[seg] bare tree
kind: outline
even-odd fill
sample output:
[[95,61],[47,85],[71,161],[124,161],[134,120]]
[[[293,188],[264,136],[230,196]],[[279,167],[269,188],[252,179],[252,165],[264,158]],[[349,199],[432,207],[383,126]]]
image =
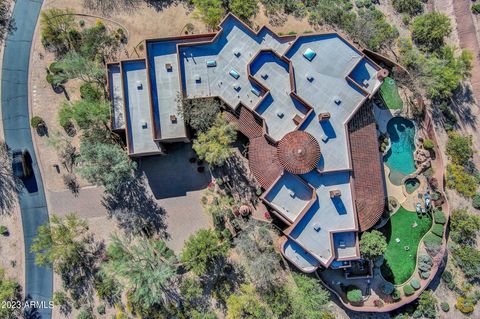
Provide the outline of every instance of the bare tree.
[[11,209],[15,206],[16,200],[17,195],[23,188],[21,181],[13,175],[10,153],[6,144],[2,141],[0,141],[0,214],[9,213]]

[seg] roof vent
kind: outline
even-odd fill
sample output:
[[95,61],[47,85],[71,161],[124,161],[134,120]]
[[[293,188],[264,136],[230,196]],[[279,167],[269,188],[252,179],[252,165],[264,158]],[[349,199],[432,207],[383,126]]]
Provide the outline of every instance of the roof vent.
[[167,63],[166,62],[165,67],[168,72],[171,72],[173,69],[173,67],[171,63]]
[[146,129],[148,126],[146,121],[142,121],[142,129]]
[[319,114],[318,117],[319,121],[324,121],[330,119],[331,115],[329,112],[323,112]]
[[195,82],[200,83],[201,82],[201,78],[200,75],[197,74],[193,77],[195,78]]
[[309,82],[313,82],[314,79],[312,75],[308,74],[306,74],[306,78]]
[[240,57],[241,53],[238,49],[236,50],[234,50],[234,54],[237,58]]
[[337,95],[335,98],[334,96],[334,100],[335,104],[340,105],[342,101],[341,100]]
[[332,190],[328,193],[330,194],[330,198],[334,198],[342,196],[341,195],[341,191],[337,189],[333,190]]
[[321,140],[325,143],[327,143],[328,139],[328,135],[327,137],[324,133],[321,137]]
[[261,77],[266,80],[268,78],[268,74],[267,73],[263,73],[262,72]]
[[170,114],[170,120],[172,123],[176,123],[177,122],[177,118],[176,115],[172,114],[171,116]]
[[284,113],[279,111],[279,112],[276,113],[279,118],[283,118],[284,117]]
[[314,230],[317,232],[319,232],[321,229],[321,227],[319,223],[315,223],[313,226]]
[[234,90],[238,92],[239,90],[240,92],[240,86],[236,84],[236,85],[233,86]]
[[136,81],[137,88],[138,90],[142,90],[143,88],[143,83],[142,85],[141,81]]
[[312,49],[308,48],[307,48],[303,54],[303,55],[308,61],[312,61],[316,55],[316,54]]
[[291,190],[290,189],[289,194],[291,198],[295,198],[295,192]]

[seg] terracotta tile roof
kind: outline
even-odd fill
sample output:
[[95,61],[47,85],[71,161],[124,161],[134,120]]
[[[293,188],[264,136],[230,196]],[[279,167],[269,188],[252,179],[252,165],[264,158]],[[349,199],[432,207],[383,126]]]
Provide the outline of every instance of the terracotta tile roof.
[[248,154],[249,154],[249,166],[251,171],[260,185],[267,190],[284,170],[277,157],[276,151],[276,147],[267,141],[263,134],[263,128],[260,120],[249,110],[245,107],[241,105],[236,113],[225,112],[226,119],[234,124],[241,133],[248,137],[250,142]]
[[381,217],[384,210],[386,196],[382,171],[375,121],[370,103],[365,103],[352,118],[348,124],[349,136],[353,169],[353,184],[355,195],[355,201],[360,231],[365,231],[375,225]]
[[269,188],[283,171],[283,168],[278,159],[276,147],[268,142],[262,135],[261,137],[250,139],[249,152],[249,165],[250,169],[261,186],[265,189]]
[[277,149],[277,155],[280,162],[287,171],[294,174],[304,174],[309,172],[315,168],[320,159],[320,147],[317,140],[309,133],[302,131],[293,131],[285,135],[278,144]]

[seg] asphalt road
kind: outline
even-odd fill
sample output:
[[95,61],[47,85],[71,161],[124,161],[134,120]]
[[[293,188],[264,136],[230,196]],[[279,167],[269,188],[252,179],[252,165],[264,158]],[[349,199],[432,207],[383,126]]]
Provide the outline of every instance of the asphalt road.
[[51,269],[36,266],[34,262],[34,255],[30,253],[30,246],[39,226],[49,221],[43,185],[35,154],[29,125],[28,90],[28,76],[30,49],[37,20],[43,1],[17,0],[13,12],[13,18],[17,29],[6,38],[3,61],[1,95],[3,124],[6,142],[10,149],[24,148],[28,150],[32,157],[34,177],[27,181],[26,190],[19,196],[25,243],[25,277],[26,286],[24,290],[25,296],[32,301],[45,304],[38,306],[33,317],[45,319],[51,318],[51,311],[48,307],[48,303],[51,299],[53,286],[53,273]]

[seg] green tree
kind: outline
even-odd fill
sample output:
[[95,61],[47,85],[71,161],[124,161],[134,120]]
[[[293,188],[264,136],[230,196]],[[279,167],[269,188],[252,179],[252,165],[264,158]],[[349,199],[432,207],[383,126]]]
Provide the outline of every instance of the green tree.
[[108,192],[113,192],[133,180],[133,171],[137,167],[135,162],[131,161],[126,152],[122,147],[114,143],[98,142],[92,139],[87,139],[83,138],[81,142],[80,149],[80,158],[79,162],[80,166],[78,169],[79,174],[89,182],[104,186]]
[[80,218],[74,213],[70,213],[64,218],[54,215],[52,215],[48,224],[43,225],[38,228],[38,234],[33,240],[31,248],[31,252],[35,253],[35,264],[42,266],[52,266],[57,270],[66,263],[77,262],[87,253],[86,244],[86,239],[88,235],[88,225],[86,221]]
[[385,237],[382,233],[376,230],[371,230],[373,231],[363,233],[359,244],[360,246],[360,252],[363,257],[368,259],[373,260],[383,255],[387,249],[387,245]]
[[179,103],[179,112],[181,116],[185,121],[188,124],[194,129],[200,132],[207,132],[215,121],[222,108],[222,104],[219,99],[211,98],[199,98],[197,99],[183,99],[177,103]]
[[172,251],[168,249],[165,243],[159,240],[139,238],[135,242],[127,239],[122,239],[116,235],[112,235],[112,241],[107,250],[108,261],[102,267],[106,274],[110,275],[120,282],[125,289],[129,291],[129,299],[135,307],[135,311],[140,315],[148,316],[163,309],[165,305],[174,300],[175,294],[175,287],[173,280],[176,275],[175,257]]
[[253,286],[244,284],[240,288],[239,294],[232,294],[227,300],[227,319],[242,319],[246,318],[255,319],[262,319],[273,318],[269,312],[267,307],[262,303],[257,295]]
[[200,276],[206,273],[225,258],[228,250],[228,246],[220,241],[215,232],[209,229],[202,229],[190,236],[186,242],[182,251],[181,259],[187,269],[191,270],[196,274]]
[[[9,279],[5,276],[5,270],[0,267],[0,303],[4,306],[4,302],[11,301],[18,302],[16,301],[21,301],[21,288],[19,284],[13,280]],[[20,318],[22,315],[21,310],[14,307],[1,306],[0,309],[0,317],[6,319],[13,319]]]
[[467,209],[457,209],[452,212],[450,220],[450,236],[452,240],[458,243],[465,244],[474,244],[476,236],[480,230],[480,216],[473,214],[469,213]]
[[425,290],[420,296],[417,302],[417,311],[420,312],[423,317],[430,318],[436,318],[437,312],[437,300],[433,294],[431,290]]
[[325,23],[330,25],[339,27],[347,32],[353,32],[356,20],[356,14],[348,10],[348,7],[346,7],[346,3],[341,1],[335,0],[319,0],[315,6],[310,9],[309,22],[313,24],[321,24]]
[[327,306],[330,301],[330,295],[328,291],[324,289],[317,279],[303,274],[293,273],[293,277],[297,288],[291,292],[294,317],[299,318],[311,319],[322,318],[329,312]]
[[229,3],[229,7],[230,11],[241,19],[246,22],[249,22],[250,19],[256,15],[258,11],[258,7],[257,0],[230,0]]
[[213,30],[217,28],[219,24],[225,13],[223,6],[223,2],[220,0],[193,0],[193,4],[194,4],[197,11],[197,15],[209,28]]
[[449,138],[447,143],[446,150],[447,155],[449,156],[453,163],[461,165],[465,167],[472,158],[474,153],[473,146],[472,135],[464,136],[452,131],[448,135]]
[[442,46],[445,37],[449,36],[452,30],[451,23],[449,17],[444,14],[436,12],[430,12],[415,18],[412,24],[412,37],[415,42],[422,47],[430,51],[434,51]]
[[63,53],[74,47],[73,41],[74,43],[76,36],[74,25],[75,26],[74,12],[70,9],[63,9],[51,8],[41,12],[40,18],[41,34],[41,39],[44,46],[49,49],[58,53]]
[[79,100],[72,103],[68,102],[63,103],[59,111],[59,121],[61,125],[66,121],[73,119],[81,129],[86,130],[91,129],[93,126],[100,125],[107,129],[110,116],[110,105],[105,101]]
[[103,87],[105,80],[105,71],[103,66],[95,60],[91,60],[77,52],[72,50],[65,54],[62,60],[58,61],[58,67],[62,69],[61,73],[53,75],[53,84],[58,85],[72,79],[79,79],[85,82],[94,82]]
[[199,133],[197,138],[193,143],[193,148],[200,158],[206,160],[209,164],[219,166],[223,165],[225,161],[233,155],[233,151],[230,145],[236,140],[236,131],[233,125],[227,122],[227,121],[222,114],[218,114],[211,128],[206,133]]
[[447,164],[446,187],[455,189],[460,194],[466,197],[471,197],[475,195],[476,190],[478,186],[478,183],[474,175],[470,172],[466,170],[463,166],[456,164]]
[[452,253],[455,263],[462,271],[467,279],[472,283],[477,282],[480,278],[480,251],[474,247],[468,246],[460,246],[458,245],[452,249]]
[[421,1],[422,0],[393,0],[393,6],[397,12],[402,13],[406,13],[412,16],[423,12],[423,5]]
[[398,38],[399,34],[397,29],[386,21],[384,15],[380,10],[374,9],[363,9],[358,11],[358,17],[355,21],[354,27],[351,33],[353,37],[370,49],[375,50],[379,50],[392,44],[394,40]]

